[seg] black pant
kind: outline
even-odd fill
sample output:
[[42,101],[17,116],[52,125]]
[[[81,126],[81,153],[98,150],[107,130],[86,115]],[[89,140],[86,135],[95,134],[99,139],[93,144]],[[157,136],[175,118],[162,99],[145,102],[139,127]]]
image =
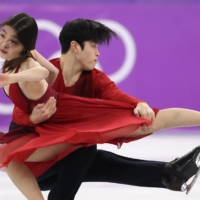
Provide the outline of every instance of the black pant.
[[[81,148],[75,151],[68,156],[61,160],[56,163],[49,169],[37,179],[39,185],[42,190],[52,190],[49,194],[48,200],[73,200],[82,182],[106,182],[115,183],[138,186],[149,187],[165,188],[162,183],[162,173],[165,163],[166,162],[148,161],[128,158],[114,154],[110,152],[102,150],[97,150],[95,146]],[[10,130],[16,128],[15,124],[11,122]]]

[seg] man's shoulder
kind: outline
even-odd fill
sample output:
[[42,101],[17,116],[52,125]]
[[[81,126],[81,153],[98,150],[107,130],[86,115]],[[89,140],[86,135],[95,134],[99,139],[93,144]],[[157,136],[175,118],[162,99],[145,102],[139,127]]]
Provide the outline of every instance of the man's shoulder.
[[91,71],[93,75],[96,75],[101,76],[99,75],[104,75],[106,74],[102,71],[98,69],[95,68]]
[[51,62],[55,67],[60,68],[60,58],[55,58],[48,61]]
[[92,73],[91,73],[93,81],[97,83],[101,83],[106,84],[110,83],[110,80],[108,76],[102,71],[98,69],[94,68],[92,71]]

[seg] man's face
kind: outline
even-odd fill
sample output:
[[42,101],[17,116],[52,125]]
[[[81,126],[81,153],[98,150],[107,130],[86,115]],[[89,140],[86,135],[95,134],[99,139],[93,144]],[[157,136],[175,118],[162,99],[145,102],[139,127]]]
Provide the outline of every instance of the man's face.
[[9,26],[3,26],[2,30],[0,32],[0,57],[7,60],[10,60],[19,56],[21,52],[22,52],[24,48],[22,44],[19,41],[17,37],[17,35],[14,29]]
[[98,44],[94,42],[90,41],[86,41],[84,46],[84,47],[83,51],[80,47],[79,52],[77,58],[80,64],[82,69],[85,70],[89,71],[93,70],[98,60],[98,56],[100,55],[98,48]]

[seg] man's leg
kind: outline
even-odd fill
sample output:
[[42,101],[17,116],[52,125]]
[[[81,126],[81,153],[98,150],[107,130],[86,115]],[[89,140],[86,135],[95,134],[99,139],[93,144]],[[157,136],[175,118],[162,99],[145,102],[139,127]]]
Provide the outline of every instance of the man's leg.
[[[42,190],[49,190],[52,188],[53,194],[52,199],[61,200],[73,200],[80,185],[82,181],[85,182],[108,182],[115,183],[138,186],[148,187],[165,188],[178,191],[182,190],[179,180],[185,182],[196,173],[198,169],[195,164],[196,159],[199,154],[200,148],[198,147],[187,155],[168,163],[156,161],[148,161],[128,158],[121,156],[102,150],[98,150],[95,159],[90,162],[86,162],[88,159],[87,155],[83,151],[79,155],[79,157],[75,156],[75,151],[72,160],[66,157],[59,163],[61,167],[57,169],[53,169],[55,165],[48,171],[43,176],[43,181],[42,179],[38,181],[40,186]],[[85,163],[79,164],[76,159],[85,160]],[[168,177],[169,181],[165,179],[163,186],[163,177]],[[58,175],[58,173],[61,177],[57,179]],[[56,187],[52,187],[55,182]],[[174,170],[169,170],[170,167]],[[49,172],[54,171],[54,174]],[[71,168],[71,171],[67,170]],[[183,175],[184,179],[181,179]],[[58,197],[56,195],[58,191]],[[180,176],[178,179],[177,175]],[[74,177],[71,176],[74,174]],[[76,161],[70,162],[74,160]],[[61,188],[57,188],[58,186]],[[77,177],[76,172],[78,175]]]
[[130,185],[148,187],[166,188],[162,183],[162,175],[164,167],[166,163],[165,162],[151,161],[133,159],[117,155],[113,153],[101,150],[98,150],[96,157],[87,174],[84,179],[84,182],[109,182]]
[[165,188],[176,191],[185,191],[187,188],[186,182],[193,176],[197,173],[200,166],[200,145],[188,153],[181,157],[174,160],[170,162],[150,161],[140,160],[136,159],[132,159],[117,155],[112,153],[99,150],[96,157],[95,161],[91,167],[88,171],[87,175],[84,180],[88,182],[108,182],[124,184],[139,186],[148,187]]
[[57,163],[53,166],[41,176],[37,179],[41,190],[51,190],[49,195],[48,200],[73,200],[82,182],[107,182],[148,187],[156,187],[165,188],[162,183],[162,172],[165,164],[164,162],[148,161],[141,160],[128,158],[121,156],[102,150],[97,150],[97,154],[95,147],[90,147],[88,148],[83,148],[76,151]]
[[60,161],[59,161],[42,175],[37,179],[39,185],[42,191],[43,190],[51,190],[48,197],[48,200],[73,200],[89,168],[93,162],[95,158],[96,154],[96,144],[95,146],[87,147],[82,148],[75,151]]

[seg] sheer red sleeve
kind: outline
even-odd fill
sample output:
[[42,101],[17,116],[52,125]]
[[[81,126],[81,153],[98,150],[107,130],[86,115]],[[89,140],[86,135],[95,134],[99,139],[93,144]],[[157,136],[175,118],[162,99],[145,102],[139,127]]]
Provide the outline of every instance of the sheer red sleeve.
[[94,70],[93,77],[94,89],[97,94],[98,97],[102,99],[112,100],[122,102],[128,103],[132,105],[134,106],[132,107],[136,107],[136,105],[140,102],[145,102],[142,100],[140,100],[134,97],[122,92],[115,84],[115,83],[108,78],[103,72],[96,70],[95,72]]
[[30,115],[25,113],[17,107],[15,106],[13,111],[12,118],[14,122],[20,125],[25,126],[35,126],[35,125],[31,123],[29,118],[30,116]]

